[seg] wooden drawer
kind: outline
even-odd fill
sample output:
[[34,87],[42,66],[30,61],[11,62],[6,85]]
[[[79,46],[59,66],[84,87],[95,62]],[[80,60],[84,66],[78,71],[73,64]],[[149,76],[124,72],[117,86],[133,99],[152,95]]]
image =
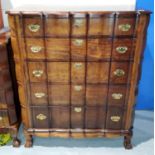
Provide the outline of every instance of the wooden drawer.
[[1,128],[6,127],[10,126],[9,125],[9,119],[8,115],[7,110],[0,110],[0,126]]
[[104,129],[105,127],[105,123],[106,117],[105,108],[103,107],[86,107],[85,122],[85,128],[88,129]]
[[103,85],[99,84],[101,85],[87,85],[86,92],[86,105],[96,106],[97,105],[104,105],[106,104],[107,96],[108,87],[107,85]]
[[110,83],[113,84],[122,84],[129,83],[130,81],[131,67],[132,69],[131,65],[132,67],[132,62],[130,65],[130,62],[112,62],[111,66],[110,77]]
[[26,37],[26,43],[27,57],[31,59],[45,59],[45,52],[44,41],[43,39],[35,38],[36,39],[32,38],[28,38],[28,40]]
[[47,77],[46,76],[46,67],[44,62],[39,61],[37,62],[28,62],[29,76],[31,82],[41,82],[46,81]]
[[50,112],[51,126],[53,128],[65,129],[69,129],[70,127],[70,108],[68,107],[58,106],[56,107],[57,106],[50,108]]
[[5,87],[5,86],[10,84],[11,86],[11,81],[9,69],[7,68],[8,69],[3,69],[1,70],[0,68],[0,85],[1,87]]
[[103,83],[107,83],[108,81],[109,65],[111,63],[105,62],[88,62],[87,65],[87,83],[90,84]]
[[43,21],[41,15],[37,14],[39,15],[25,15],[27,14],[23,15],[23,22],[22,20],[23,24],[23,32],[26,37],[34,37],[43,36]]
[[113,32],[114,20],[114,15],[106,15],[108,16],[104,15],[106,16],[100,15],[90,14],[89,23],[88,35],[90,36],[103,35],[112,36]]
[[48,86],[49,92],[49,101],[51,105],[63,105],[61,106],[65,105],[69,105],[70,103],[70,86],[68,85],[64,85],[65,84],[61,85],[50,85]]
[[133,39],[114,39],[113,45],[112,58],[114,60],[126,60],[133,59],[134,55],[135,45],[135,40]]
[[123,129],[123,124],[124,114],[124,110],[122,108],[118,107],[110,107],[109,105],[107,115],[106,125],[106,129],[114,129],[119,130]]
[[72,61],[85,61],[86,59],[86,40],[85,39],[81,39],[80,37],[80,39],[76,38],[74,39],[72,39],[71,42],[71,57]]
[[16,110],[14,105],[13,107],[9,107],[8,110],[8,115],[10,123],[10,125],[12,125],[17,122],[17,115]]
[[74,14],[72,16],[72,36],[86,36],[87,30],[87,23],[86,14],[78,13]]
[[1,67],[5,68],[3,67],[8,67],[8,58],[7,55],[8,57],[6,50],[7,52],[7,50],[6,46],[0,46],[0,69]]
[[47,64],[47,70],[48,78],[49,82],[56,83],[61,83],[68,84],[70,80],[70,69],[69,71],[70,67],[69,62],[50,62],[48,63]]
[[71,104],[74,105],[84,105],[85,103],[85,85],[72,85],[71,88]]
[[121,14],[123,15],[119,14],[121,15],[117,15],[116,20],[114,34],[117,35],[122,35],[120,36],[129,35],[134,35],[135,26],[136,22],[136,14],[125,15]]
[[85,70],[86,66],[84,62],[72,62],[71,65],[71,81],[73,84],[78,83],[85,83]]
[[46,129],[50,127],[49,124],[49,120],[48,107],[45,107],[41,106],[43,107],[33,107],[31,108],[32,112],[32,120],[33,128],[37,128],[44,129],[44,128]]
[[63,37],[61,36],[69,37],[70,29],[70,22],[69,15],[67,12],[66,14],[64,13],[62,14],[47,14],[46,16],[45,27],[46,27],[45,31],[45,35],[48,36],[59,36]]
[[126,95],[127,91],[127,86],[117,85],[115,86],[111,86],[109,87],[108,100],[108,105],[121,106],[125,105],[126,97],[127,93]]
[[96,39],[88,39],[88,44],[87,59],[89,61],[97,61],[106,59],[110,59],[111,55],[112,43],[112,39],[109,39],[100,38]]
[[[47,58],[53,60],[69,61],[70,57],[70,43],[69,39],[65,38],[66,39],[62,38],[48,38],[50,39],[46,39],[47,54]],[[56,33],[58,32],[54,29],[54,30]],[[64,29],[65,28],[61,29],[64,30]],[[60,26],[62,26],[61,24]]]
[[30,85],[31,93],[31,102],[34,106],[35,104],[38,105],[47,105],[48,103],[48,95],[46,83],[44,84],[42,84],[34,83]]

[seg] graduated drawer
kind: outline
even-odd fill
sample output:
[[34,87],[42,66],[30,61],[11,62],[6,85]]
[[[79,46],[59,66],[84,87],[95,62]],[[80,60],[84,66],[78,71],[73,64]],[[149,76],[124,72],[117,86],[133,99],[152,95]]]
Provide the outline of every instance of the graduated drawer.
[[47,59],[53,61],[87,61],[97,61],[106,60],[111,58],[114,60],[128,60],[133,58],[134,54],[135,44],[135,40],[133,39],[125,39],[115,38],[113,42],[111,38],[88,38],[88,41],[84,38],[71,38],[73,39],[65,38],[51,38],[41,39],[35,38],[37,39],[31,38],[26,38],[26,44],[27,58],[32,59]]
[[[60,37],[78,36],[86,36],[84,35],[92,36],[101,35],[99,36],[106,35],[104,36],[121,35],[134,35],[134,32],[136,20],[136,14],[132,13],[129,14],[121,13],[115,16],[113,13],[105,14],[101,14],[89,13],[89,15],[84,14],[76,13],[72,15],[69,15],[69,13],[65,13],[61,14],[57,13],[58,14],[45,14],[44,16],[45,18],[42,17],[43,15],[36,14],[30,15],[23,14],[23,21],[22,19],[23,27],[23,34],[27,37],[46,36],[51,37],[55,36]],[[114,29],[114,34],[113,32]]]
[[88,86],[82,85],[65,85],[63,84],[59,85],[57,84],[53,85],[49,84],[48,86],[45,84],[34,83],[30,85],[31,93],[31,104],[34,105],[48,105],[48,103],[51,105],[75,105],[86,105],[91,106],[102,105],[106,105],[106,103],[108,87],[107,85],[101,85],[103,84],[97,85],[86,85]]
[[61,106],[54,106],[50,107],[32,107],[32,113],[33,127],[36,128],[46,128],[65,129],[69,129],[71,128],[79,130],[80,129],[85,129],[83,128],[89,129],[104,128],[105,122],[105,108],[101,107],[90,107],[76,106],[68,107],[70,106],[65,107]]

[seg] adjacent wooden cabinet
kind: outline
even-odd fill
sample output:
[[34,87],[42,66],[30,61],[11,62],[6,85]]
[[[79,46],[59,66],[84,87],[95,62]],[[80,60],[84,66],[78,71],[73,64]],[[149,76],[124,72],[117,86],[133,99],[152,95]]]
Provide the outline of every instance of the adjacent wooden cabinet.
[[16,81],[15,76],[14,67],[14,63],[12,55],[12,50],[10,40],[10,34],[8,30],[2,29],[1,28],[0,39],[0,134],[5,133],[9,133],[12,135],[13,141],[13,145],[14,147],[18,147],[20,144],[20,142],[17,137],[19,124],[20,118],[19,102],[18,97]]
[[146,34],[150,12],[146,11],[112,12],[53,12],[47,11],[43,12],[23,11],[9,11],[8,14],[11,31],[11,38],[16,66],[16,70],[22,113],[22,121],[24,124],[24,131],[26,139],[26,147],[32,147],[32,136],[50,136],[82,138],[83,137],[109,137],[124,136],[124,145],[127,150],[132,148],[131,140],[132,134],[133,116],[135,99],[140,70],[141,59],[145,45]]

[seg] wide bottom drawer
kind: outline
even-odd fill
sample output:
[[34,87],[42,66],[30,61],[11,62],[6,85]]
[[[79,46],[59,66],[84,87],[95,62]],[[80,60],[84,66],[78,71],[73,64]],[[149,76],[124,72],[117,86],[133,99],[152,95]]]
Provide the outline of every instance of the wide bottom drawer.
[[47,128],[60,129],[76,129],[77,131],[81,129],[123,129],[123,126],[122,121],[124,117],[122,108],[116,107],[112,107],[107,109],[106,111],[106,107],[98,106],[85,106],[87,107],[81,106],[48,106],[50,107],[42,106],[34,106],[36,107],[31,107],[32,119],[32,128],[49,129]]

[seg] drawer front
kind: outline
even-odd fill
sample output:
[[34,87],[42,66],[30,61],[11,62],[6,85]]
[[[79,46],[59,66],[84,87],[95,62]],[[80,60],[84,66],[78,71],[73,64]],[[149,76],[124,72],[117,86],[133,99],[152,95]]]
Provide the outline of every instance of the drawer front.
[[26,43],[27,57],[31,59],[45,59],[45,53],[44,40],[42,39],[34,38],[36,39],[32,38],[28,38],[28,40],[26,37]]
[[48,78],[49,82],[56,83],[61,83],[68,84],[70,79],[70,71],[69,73],[70,69],[69,71],[70,67],[69,62],[50,62],[48,63],[47,64],[47,70]]
[[75,14],[74,16],[73,14],[72,25],[72,36],[85,36],[87,31],[86,28],[87,30],[87,20],[85,16],[87,15],[81,14]]
[[70,22],[69,18],[67,14],[63,15],[48,15],[46,16],[45,27],[46,27],[45,32],[46,36],[64,36],[69,37],[70,29]]
[[103,16],[105,17],[101,16],[99,17],[90,17],[89,22],[89,27],[88,34],[89,36],[104,35],[111,36],[113,32],[114,18]]
[[133,65],[128,62],[112,62],[111,66],[110,77],[110,83],[113,84],[124,84],[130,82],[130,79],[131,67]]
[[51,105],[63,105],[61,106],[65,105],[69,105],[70,103],[70,86],[68,85],[50,85],[48,86],[49,92],[49,101]]
[[88,84],[103,83],[107,83],[108,81],[109,65],[109,63],[107,62],[88,62],[87,65],[87,82]]
[[7,111],[3,110],[3,112],[1,109],[0,114],[0,128],[3,127],[8,127],[9,125],[9,119]]
[[17,115],[16,111],[15,106],[8,108],[8,113],[9,117],[10,125],[12,125],[17,122]]
[[41,16],[42,15],[24,15],[23,21],[23,25],[24,29],[23,31],[25,36],[28,37],[34,37],[43,36],[43,22]]
[[53,128],[68,129],[70,128],[70,108],[68,107],[61,107],[57,106],[59,107],[54,107],[50,108],[50,112],[51,126]]
[[29,76],[31,82],[42,82],[46,81],[46,77],[47,79],[46,74],[46,67],[44,62],[28,62]]
[[112,59],[117,60],[126,60],[133,59],[134,55],[135,45],[135,40],[131,39],[114,39],[112,55]]
[[125,103],[126,97],[127,93],[126,95],[127,91],[127,87],[125,86],[120,85],[118,86],[111,86],[109,87],[108,100],[108,105],[121,106],[123,106]]
[[31,93],[31,102],[33,105],[37,105],[35,104],[40,105],[47,105],[48,103],[48,95],[47,88],[46,84],[42,84],[34,83],[30,85]]
[[[69,61],[70,57],[70,43],[69,39],[65,38],[67,39],[59,38],[48,38],[50,39],[46,39],[47,54],[47,58],[53,60]],[[56,30],[53,31],[57,32]],[[64,29],[63,27],[62,31]]]
[[5,87],[5,86],[10,84],[11,86],[11,81],[9,69],[4,69],[0,70],[0,85],[1,87]]
[[87,85],[86,92],[86,105],[89,105],[93,106],[98,105],[105,105],[106,103],[107,95],[108,87],[107,85],[103,85],[99,84],[101,85]]
[[88,45],[87,60],[90,61],[97,61],[106,59],[110,59],[111,55],[112,45],[112,39],[104,39],[101,38],[97,39],[88,39]]
[[71,42],[71,57],[72,61],[85,61],[86,57],[86,40],[85,39],[81,39],[80,37],[80,39],[76,38],[74,39],[72,39]]
[[33,116],[32,120],[33,124],[33,128],[35,128],[46,129],[50,127],[49,124],[49,120],[48,107],[33,107],[31,108],[32,110],[32,116]]
[[115,30],[113,31],[115,31],[114,34],[117,35],[123,35],[121,36],[126,35],[134,35],[134,31],[135,27],[136,19],[135,17],[131,17],[127,16],[129,17],[120,17],[116,18]]
[[83,129],[84,127],[84,107],[75,106],[71,108],[71,128],[76,129]]
[[124,117],[123,119],[124,115],[123,117],[124,112],[122,108],[118,107],[108,107],[107,117],[106,124],[106,129],[114,129],[119,130],[123,128],[123,121]]
[[81,62],[72,62],[71,65],[72,65],[71,68],[71,81],[73,84],[76,83],[85,83],[85,63]]
[[104,129],[105,127],[105,120],[106,116],[105,109],[104,107],[86,107],[85,122],[85,128],[88,129]]
[[71,88],[71,104],[74,105],[84,105],[85,103],[85,85],[72,85]]
[[[7,47],[5,46],[0,46],[1,55],[0,53],[1,57],[0,55],[0,66],[1,66],[6,67],[4,66],[8,67],[8,61],[7,54],[6,50],[7,52]],[[1,68],[2,67],[0,67],[0,68]]]

